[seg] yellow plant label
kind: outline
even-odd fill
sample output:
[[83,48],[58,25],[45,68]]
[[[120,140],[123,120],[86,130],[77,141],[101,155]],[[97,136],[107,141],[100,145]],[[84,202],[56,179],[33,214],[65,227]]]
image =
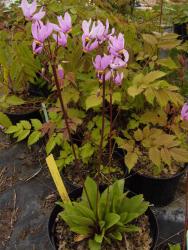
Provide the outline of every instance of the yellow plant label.
[[54,182],[61,198],[64,203],[69,202],[70,202],[70,198],[69,197],[66,189],[62,179],[60,175],[59,171],[53,156],[51,153],[46,159],[47,164],[49,169]]

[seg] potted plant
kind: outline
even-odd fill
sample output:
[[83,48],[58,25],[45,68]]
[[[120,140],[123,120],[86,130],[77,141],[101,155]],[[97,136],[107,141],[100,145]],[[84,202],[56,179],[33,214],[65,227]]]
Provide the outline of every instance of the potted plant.
[[115,138],[119,148],[123,149],[125,153],[124,160],[126,165],[131,171],[130,176],[127,181],[127,185],[134,191],[137,193],[143,193],[146,200],[148,200],[156,205],[167,205],[173,200],[180,178],[185,172],[186,163],[188,163],[186,141],[187,121],[181,121],[180,116],[175,114],[175,110],[178,112],[178,109],[162,111],[163,110],[158,109],[156,110],[148,111],[139,116],[134,115],[128,124],[128,128],[134,124],[135,127],[123,131],[124,135],[124,139],[119,137]]
[[132,249],[154,249],[157,241],[158,233],[156,220],[152,212],[148,207],[149,203],[144,201],[142,195],[131,196],[127,193],[124,193],[124,180],[117,181],[109,187],[99,192],[98,187],[94,180],[88,177],[85,182],[85,189],[77,189],[70,194],[71,202],[63,203],[58,203],[62,206],[56,206],[51,215],[49,222],[49,235],[54,249],[59,249],[63,248],[70,249],[78,249],[82,248],[89,249],[124,249],[128,247]]

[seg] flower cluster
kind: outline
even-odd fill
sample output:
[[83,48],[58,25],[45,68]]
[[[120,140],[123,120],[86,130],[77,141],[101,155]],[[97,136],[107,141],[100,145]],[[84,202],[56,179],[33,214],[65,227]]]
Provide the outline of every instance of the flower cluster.
[[103,56],[97,55],[93,63],[97,73],[97,77],[101,83],[103,80],[107,81],[111,79],[116,85],[121,85],[123,78],[123,73],[117,70],[121,68],[126,67],[129,57],[127,50],[125,50],[124,37],[121,33],[117,36],[114,35],[116,29],[112,29],[111,33],[109,33],[109,23],[107,19],[105,26],[101,21],[94,22],[92,23],[91,19],[88,21],[83,21],[82,26],[83,33],[82,38],[83,52],[90,52],[99,47],[99,45],[106,41],[108,42],[108,51],[109,55],[105,55]]
[[40,54],[42,51],[44,47],[44,43],[47,38],[52,35],[54,40],[57,42],[58,46],[61,46],[66,47],[67,43],[68,35],[72,28],[72,23],[71,18],[68,12],[65,13],[64,18],[61,16],[57,16],[58,24],[59,25],[48,22],[45,25],[41,20],[45,15],[45,13],[42,8],[40,9],[38,13],[36,13],[37,8],[37,4],[36,0],[34,0],[30,5],[26,0],[22,0],[21,5],[22,10],[26,20],[32,21],[32,34],[34,39],[33,44],[33,50],[35,54]]

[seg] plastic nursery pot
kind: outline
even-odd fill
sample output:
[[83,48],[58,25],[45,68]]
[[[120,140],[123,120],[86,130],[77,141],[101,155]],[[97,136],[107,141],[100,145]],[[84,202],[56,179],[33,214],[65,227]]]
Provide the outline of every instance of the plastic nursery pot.
[[177,174],[167,178],[163,177],[153,177],[144,175],[137,172],[131,171],[131,173],[129,177],[125,182],[126,187],[127,187],[132,191],[138,194],[142,194],[144,195],[144,199],[157,206],[165,206],[172,202],[174,199],[177,188],[179,182],[181,177],[185,174],[186,166],[183,167],[181,172],[177,173]]
[[[48,233],[50,241],[54,250],[57,250],[57,246],[55,236],[55,222],[58,215],[62,210],[62,207],[56,205],[54,209],[53,209],[49,219],[48,226]],[[152,246],[151,246],[150,250],[152,250],[156,249],[158,238],[159,233],[157,220],[154,214],[150,208],[147,209],[146,214],[149,218],[150,228],[151,232],[151,236],[153,240]],[[81,196],[82,192],[82,188],[80,188],[73,191],[69,194],[69,196],[71,200],[75,200]],[[107,187],[103,185],[100,186],[100,191],[102,192]],[[134,194],[130,192],[129,195],[130,197],[134,196]]]
[[188,40],[188,33],[187,29],[188,23],[183,23],[181,24],[174,24],[174,33],[178,34],[182,40]]
[[15,124],[21,121],[22,120],[38,119],[41,121],[42,121],[42,118],[40,112],[40,108],[36,108],[35,110],[29,111],[29,110],[22,113],[12,113],[7,111],[3,112],[9,117],[13,124]]

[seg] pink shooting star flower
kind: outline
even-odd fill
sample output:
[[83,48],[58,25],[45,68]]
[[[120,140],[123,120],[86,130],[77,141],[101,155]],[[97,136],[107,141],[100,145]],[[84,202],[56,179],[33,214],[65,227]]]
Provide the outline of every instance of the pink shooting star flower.
[[105,39],[105,35],[104,37],[105,31],[105,27],[102,23],[102,22],[98,20],[97,23],[95,22],[94,21],[92,25],[91,19],[88,21],[84,20],[82,24],[82,29],[84,33],[83,32],[82,39],[82,43],[84,52],[88,52],[93,50],[97,48],[101,42],[102,43]]
[[109,38],[115,33],[115,31],[114,27],[109,35],[109,22],[107,18],[106,23],[106,24],[104,32],[102,38],[101,36],[101,41],[105,41],[110,39]]
[[53,30],[53,25],[52,23],[48,23],[45,25],[40,21],[32,24],[32,34],[34,39],[33,44],[33,50],[35,54],[40,54],[42,52],[44,44],[44,41],[52,34]]
[[188,120],[188,103],[185,103],[182,108],[181,113],[181,119],[184,120]]
[[115,57],[110,65],[111,69],[116,70],[120,68],[125,67],[127,64],[127,62],[122,60],[121,58],[117,57]]
[[57,18],[59,23],[59,30],[57,30],[64,33],[68,33],[71,32],[72,26],[72,22],[71,17],[67,11],[64,16],[64,20],[62,16],[58,16]]
[[116,85],[120,86],[122,83],[122,81],[124,77],[123,71],[122,73],[117,72],[116,75],[115,75],[113,80]]
[[45,11],[44,13],[43,8],[40,9],[38,13],[35,13],[37,8],[37,5],[36,0],[34,0],[30,5],[27,0],[22,0],[21,5],[22,10],[24,15],[27,20],[32,21],[30,20],[34,21],[38,21],[42,19],[45,15]]
[[53,34],[53,36],[54,40],[59,44],[57,45],[65,47],[67,46],[67,41],[68,35],[63,33],[64,32],[60,32],[57,34]]
[[110,65],[112,61],[112,56],[110,55],[105,55],[102,57],[99,55],[97,55],[94,62],[93,63],[94,66],[97,72],[97,77],[101,83],[103,81],[103,77],[105,74],[105,79],[106,81],[110,79],[111,77],[111,72],[112,71],[108,70]]
[[99,44],[100,43],[96,40],[91,40],[86,37],[83,35],[82,37],[82,41],[83,51],[87,53],[88,52],[90,52],[97,48],[98,48]]
[[120,56],[125,53],[124,42],[124,35],[121,33],[119,33],[118,37],[116,36],[110,36],[109,39],[109,46],[108,48],[110,53],[115,56]]

